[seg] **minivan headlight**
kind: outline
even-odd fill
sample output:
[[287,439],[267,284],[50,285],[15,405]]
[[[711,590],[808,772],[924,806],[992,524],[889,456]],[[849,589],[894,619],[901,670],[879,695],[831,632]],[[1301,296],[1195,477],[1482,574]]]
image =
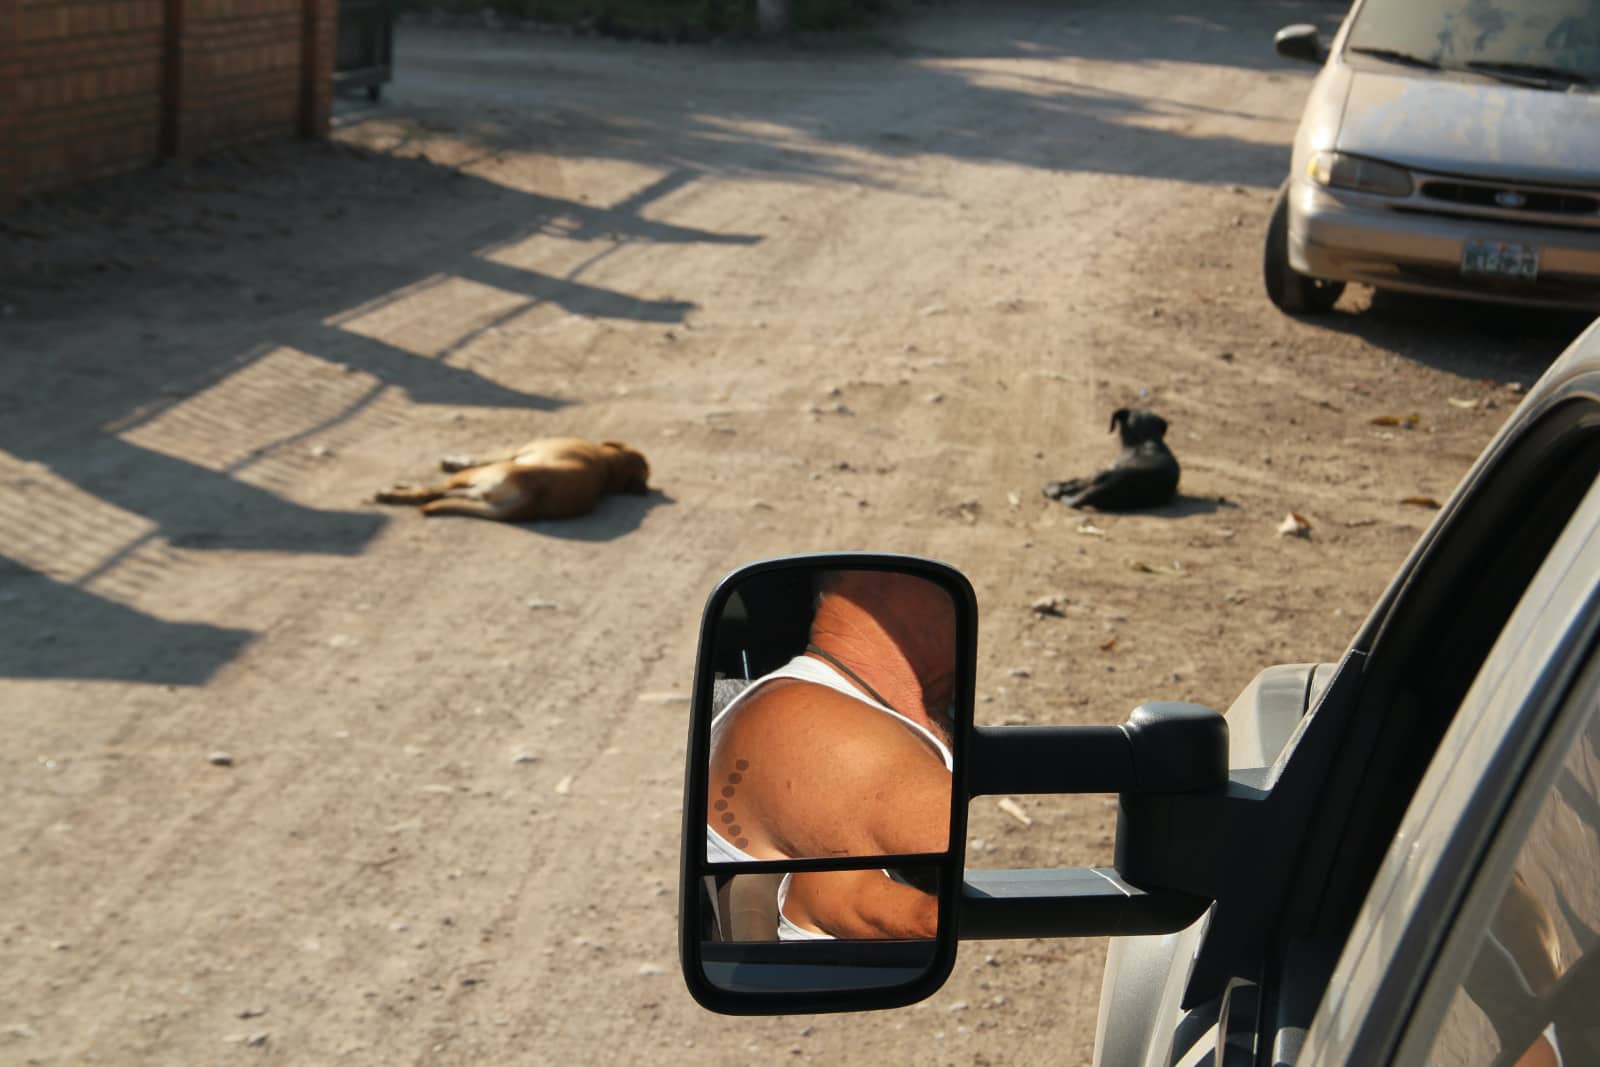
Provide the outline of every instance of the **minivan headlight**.
[[1403,197],[1412,193],[1413,185],[1409,172],[1402,168],[1361,157],[1334,151],[1323,151],[1315,154],[1310,161],[1307,172],[1314,182],[1327,187],[1345,189],[1393,197]]

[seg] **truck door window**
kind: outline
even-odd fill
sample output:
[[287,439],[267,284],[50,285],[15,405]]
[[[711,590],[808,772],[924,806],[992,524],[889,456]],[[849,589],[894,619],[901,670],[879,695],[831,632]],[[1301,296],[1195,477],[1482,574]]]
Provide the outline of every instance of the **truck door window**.
[[1456,989],[1427,1061],[1430,1067],[1473,1067],[1493,1065],[1520,1067],[1569,1067],[1600,1062],[1600,1020],[1594,1007],[1600,1003],[1600,715],[1592,711],[1587,729],[1578,735],[1519,852],[1511,878],[1478,945],[1472,964]]

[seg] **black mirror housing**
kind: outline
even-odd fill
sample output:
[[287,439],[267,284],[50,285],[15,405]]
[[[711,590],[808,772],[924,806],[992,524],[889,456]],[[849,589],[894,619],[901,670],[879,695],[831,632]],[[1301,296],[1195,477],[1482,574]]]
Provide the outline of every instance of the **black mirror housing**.
[[[942,985],[954,964],[966,813],[959,760],[972,719],[977,611],[972,587],[957,570],[933,561],[904,556],[849,553],[778,558],[741,567],[717,585],[704,611],[693,692],[686,773],[680,893],[680,955],[689,992],[705,1007],[728,1015],[885,1009],[923,999]],[[881,803],[861,799],[885,794],[884,780],[898,783]]]
[[[943,564],[905,556],[838,554],[768,560],[734,571],[713,590],[704,615],[693,693],[685,791],[680,897],[680,955],[688,989],[704,1007],[726,1014],[854,1011],[905,1005],[936,992],[953,968],[957,939],[1140,935],[1181,931],[1216,900],[1218,845],[1244,796],[1228,771],[1227,722],[1214,710],[1190,704],[1146,703],[1115,726],[974,727],[976,599],[964,576]],[[975,795],[1118,793],[1119,813],[1115,868],[964,871],[967,804]]]

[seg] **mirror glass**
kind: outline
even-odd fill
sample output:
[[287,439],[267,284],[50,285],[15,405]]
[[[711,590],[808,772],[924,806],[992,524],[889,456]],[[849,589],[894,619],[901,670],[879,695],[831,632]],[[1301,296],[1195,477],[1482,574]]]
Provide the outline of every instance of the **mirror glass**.
[[838,940],[879,940],[933,938],[937,934],[939,870],[927,864],[900,868],[818,869],[706,876],[704,886],[714,921],[707,924],[706,937],[721,942],[752,942]]
[[956,755],[971,709],[976,612],[969,585],[949,567],[902,557],[834,556],[759,563],[728,578],[712,597],[702,632],[685,821],[684,944],[691,989],[705,1005],[726,1011],[861,1009],[864,998],[879,1007],[927,996],[947,974],[954,957],[954,906],[960,871],[959,841],[966,814],[955,796]]
[[[726,992],[815,993],[889,988],[904,985],[926,975],[935,957],[940,873],[936,867],[922,865],[904,869],[804,870],[706,876],[701,884],[706,902],[701,958],[704,975],[711,985]],[[835,935],[820,932],[817,915],[854,914],[855,922]]]
[[713,863],[940,853],[949,849],[953,758],[951,749],[957,676],[956,608],[947,589],[919,575],[889,571],[792,569],[750,577],[726,601],[714,636],[714,671],[706,804],[706,861]]

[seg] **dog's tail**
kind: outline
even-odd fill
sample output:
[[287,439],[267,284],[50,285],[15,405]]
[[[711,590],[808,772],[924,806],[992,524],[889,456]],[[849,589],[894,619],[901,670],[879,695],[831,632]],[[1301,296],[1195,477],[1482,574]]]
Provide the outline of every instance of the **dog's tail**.
[[373,498],[375,503],[397,505],[422,505],[438,499],[443,495],[442,490],[422,487],[398,485],[377,492]]

